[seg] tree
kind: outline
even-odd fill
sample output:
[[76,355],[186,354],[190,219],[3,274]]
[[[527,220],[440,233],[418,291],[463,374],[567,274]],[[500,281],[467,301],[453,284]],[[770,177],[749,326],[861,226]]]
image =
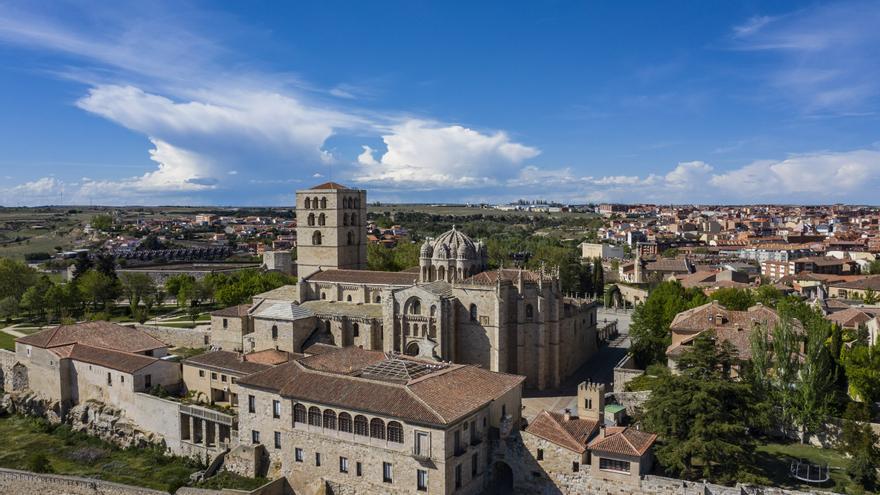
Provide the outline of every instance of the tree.
[[93,269],[81,276],[77,283],[85,299],[92,303],[92,309],[96,310],[100,307],[105,307],[108,301],[112,301],[118,298],[119,291],[117,282],[105,274]]
[[38,272],[21,262],[6,258],[0,258],[0,299],[8,297],[13,297],[18,301],[27,289],[36,283],[38,278]]
[[135,318],[139,306],[145,297],[154,287],[154,283],[151,277],[142,273],[133,273],[127,272],[122,274],[119,278],[120,285],[124,296],[128,299],[131,316]]
[[825,319],[820,320],[808,319],[804,326],[806,342],[804,346],[804,357],[797,376],[797,393],[795,415],[796,422],[805,434],[818,431],[824,424],[836,407],[834,390],[836,379],[834,372],[834,362],[827,346],[828,341],[831,335],[831,324]]
[[181,274],[170,277],[165,281],[165,288],[168,294],[176,298],[179,307],[183,307],[195,294],[195,278],[190,275],[185,275]]
[[715,291],[710,295],[710,299],[717,301],[729,310],[744,311],[754,305],[755,301],[750,289],[722,288]]
[[41,322],[45,318],[45,303],[44,292],[36,286],[32,286],[24,293],[20,302],[20,307]]
[[94,264],[91,258],[87,252],[80,252],[75,259],[74,263],[74,267],[73,276],[75,280],[82,276],[94,266]]
[[878,442],[878,436],[870,426],[870,408],[867,404],[852,402],[848,406],[844,416],[843,426],[838,449],[849,458],[846,470],[852,480],[868,491],[872,491],[876,488],[878,483],[876,467],[880,462],[880,450],[876,446]]
[[680,374],[669,374],[659,376],[650,396],[644,405],[643,423],[647,430],[658,434],[661,440],[655,450],[658,459],[665,469],[675,476],[691,479],[702,478],[723,483],[733,481],[748,465],[754,446],[748,431],[754,417],[754,397],[747,382],[733,380],[727,363],[736,358],[731,346],[716,346],[712,331],[696,336],[693,346],[682,354],[679,364],[684,363]]
[[12,296],[6,296],[0,300],[0,318],[4,318],[8,324],[14,316],[18,314],[19,308],[19,300]]
[[651,364],[666,362],[665,350],[671,342],[669,326],[676,315],[680,312],[706,303],[708,298],[698,289],[684,289],[678,281],[667,281],[659,284],[650,294],[644,303],[638,306],[633,314],[630,330],[631,345],[630,352],[634,357],[638,366],[644,368]]
[[880,259],[879,259],[872,261],[866,268],[868,274],[875,275],[880,274]]
[[862,300],[866,304],[872,305],[877,303],[880,299],[877,294],[873,289],[869,288],[865,290]]
[[104,253],[97,255],[95,262],[95,269],[114,280],[118,279],[116,272],[116,261],[114,256],[109,253]]
[[775,308],[779,300],[783,298],[782,292],[774,286],[767,284],[765,284],[758,287],[755,291],[753,296],[756,303],[762,303],[763,305]]
[[90,225],[95,229],[102,231],[108,231],[112,229],[113,223],[113,219],[111,215],[107,214],[99,214],[92,217],[90,221]]
[[45,304],[49,317],[50,322],[59,320],[64,316],[66,304],[64,288],[54,283],[45,293]]
[[880,343],[870,347],[863,344],[857,344],[844,355],[844,364],[851,395],[859,400],[869,403],[880,401]]
[[604,287],[605,283],[604,276],[604,270],[601,258],[597,258],[593,260],[592,273],[593,277],[591,285],[592,285],[594,292],[594,296],[600,294],[604,293]]

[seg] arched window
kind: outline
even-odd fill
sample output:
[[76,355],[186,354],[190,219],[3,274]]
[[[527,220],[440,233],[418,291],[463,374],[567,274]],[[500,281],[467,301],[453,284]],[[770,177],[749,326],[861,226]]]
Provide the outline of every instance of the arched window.
[[312,240],[312,245],[321,245],[322,243],[322,235],[320,231],[316,231],[313,233]]
[[525,308],[525,316],[528,322],[532,320],[534,315],[533,312],[533,307],[531,304],[527,304]]
[[478,310],[476,305],[475,304],[471,304],[469,310],[470,316],[470,320],[473,321],[477,321],[478,317]]
[[311,209],[312,205],[312,202],[310,198],[308,197],[306,197],[304,203],[304,208],[307,209]]
[[351,302],[352,300],[352,296],[349,294],[346,299],[347,302]]
[[352,202],[351,198],[346,197],[344,200],[344,207],[347,208],[352,208]]
[[384,421],[378,418],[373,418],[370,423],[370,437],[379,439],[384,440],[386,435]]
[[394,421],[390,421],[387,426],[387,437],[388,441],[396,443],[403,443],[403,429],[401,423]]
[[315,216],[313,213],[309,213],[307,221],[308,226],[314,226],[315,224]]
[[320,208],[322,209],[326,209],[327,207],[327,201],[326,197],[322,197],[320,201]]
[[358,323],[354,323],[353,326],[353,337],[359,337],[359,325]]
[[381,296],[377,295],[375,298],[375,302],[377,303],[381,303]]
[[353,226],[357,226],[358,224],[358,218],[356,213],[352,213],[350,218],[350,225]]
[[348,226],[349,224],[348,215],[347,213],[343,213],[342,217],[343,219],[343,226]]
[[336,415],[334,411],[330,409],[325,409],[323,413],[323,426],[325,429],[329,429],[336,430]]
[[434,317],[436,312],[436,305],[432,305],[430,308],[430,313],[429,313],[431,317]]
[[313,406],[308,409],[308,421],[309,425],[314,426],[321,426],[322,419],[321,410],[317,407]]
[[368,425],[366,417],[361,415],[357,415],[354,419],[354,433],[357,435],[368,436]]
[[354,236],[353,232],[349,231],[347,234],[347,244],[349,245],[353,245],[354,241]]
[[357,198],[355,198],[353,207],[356,209],[360,207],[359,199]]
[[271,329],[271,333],[272,339],[277,339],[278,337],[278,329],[277,325],[273,325]]
[[438,280],[446,280],[446,271],[445,267],[441,266],[440,266],[437,273],[438,275]]
[[351,415],[345,412],[341,412],[338,417],[338,429],[339,431],[351,433],[352,431],[352,420]]
[[326,217],[324,213],[320,213],[318,217],[318,225],[321,226],[325,226],[326,224]]
[[297,403],[293,408],[294,416],[294,423],[306,423],[306,417],[307,415],[305,406],[301,404]]
[[410,309],[410,313],[414,315],[420,315],[421,313],[421,304],[419,299],[413,299],[411,302]]

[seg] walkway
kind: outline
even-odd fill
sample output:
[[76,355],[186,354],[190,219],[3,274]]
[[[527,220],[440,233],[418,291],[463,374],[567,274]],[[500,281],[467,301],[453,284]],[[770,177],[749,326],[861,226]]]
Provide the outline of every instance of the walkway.
[[543,409],[554,411],[561,411],[567,408],[575,410],[576,406],[577,385],[585,380],[606,383],[606,391],[610,392],[612,388],[613,376],[613,370],[616,365],[626,354],[630,344],[628,332],[631,319],[631,312],[616,312],[612,310],[600,309],[597,316],[599,326],[616,319],[618,323],[619,336],[614,340],[600,347],[596,355],[567,379],[559,389],[548,391],[540,391],[528,390],[524,391],[523,404],[523,416],[530,420]]

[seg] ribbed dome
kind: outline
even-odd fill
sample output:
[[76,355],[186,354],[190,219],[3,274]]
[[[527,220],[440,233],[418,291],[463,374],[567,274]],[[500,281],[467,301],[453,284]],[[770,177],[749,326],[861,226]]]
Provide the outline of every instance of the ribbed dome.
[[433,253],[433,247],[430,242],[426,240],[421,247],[420,252],[420,257],[425,258],[430,258]]
[[447,246],[448,250],[447,255],[454,253],[460,257],[473,257],[476,252],[474,241],[467,235],[459,231],[454,226],[451,230],[444,233],[437,237],[434,242],[434,247],[435,255],[439,246]]

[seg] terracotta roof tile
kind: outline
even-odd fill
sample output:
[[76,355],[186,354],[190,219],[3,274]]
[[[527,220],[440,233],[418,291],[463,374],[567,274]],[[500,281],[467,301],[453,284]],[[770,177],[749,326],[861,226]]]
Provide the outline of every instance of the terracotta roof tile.
[[244,375],[258,372],[266,369],[269,365],[256,362],[245,361],[240,353],[222,350],[210,352],[185,359],[182,364],[198,367],[204,367],[227,371]]
[[608,427],[605,432],[605,436],[597,438],[589,444],[589,449],[592,451],[609,453],[634,457],[641,457],[653,444],[657,437],[656,435],[641,431],[628,427]]
[[144,355],[127,352],[123,352],[105,348],[99,348],[81,344],[73,344],[66,357],[74,360],[97,365],[127,373],[133,373],[139,370],[159,361],[157,358],[149,357]]
[[568,420],[561,414],[544,410],[539,413],[525,430],[530,433],[574,452],[581,453],[586,451],[589,439],[595,434],[599,426],[597,421],[572,417]]
[[250,304],[242,304],[240,305],[233,306],[210,312],[211,316],[226,317],[246,317],[251,306]]
[[470,284],[489,285],[494,284],[498,281],[499,277],[503,280],[513,282],[517,281],[520,271],[525,282],[537,282],[540,278],[540,273],[535,271],[514,269],[502,269],[498,270],[488,270],[477,274],[465,280],[461,283]]
[[337,270],[333,269],[316,273],[308,278],[307,281],[312,282],[337,282],[357,284],[380,285],[390,285],[409,286],[415,284],[418,279],[418,274],[410,272],[393,272],[362,270]]
[[351,188],[331,181],[332,182],[326,182],[312,187],[308,190],[351,190]]
[[105,321],[95,321],[68,325],[63,325],[17,339],[18,342],[43,348],[49,348],[79,343],[93,347],[109,349],[126,352],[141,352],[168,347],[164,343],[140,330]]

